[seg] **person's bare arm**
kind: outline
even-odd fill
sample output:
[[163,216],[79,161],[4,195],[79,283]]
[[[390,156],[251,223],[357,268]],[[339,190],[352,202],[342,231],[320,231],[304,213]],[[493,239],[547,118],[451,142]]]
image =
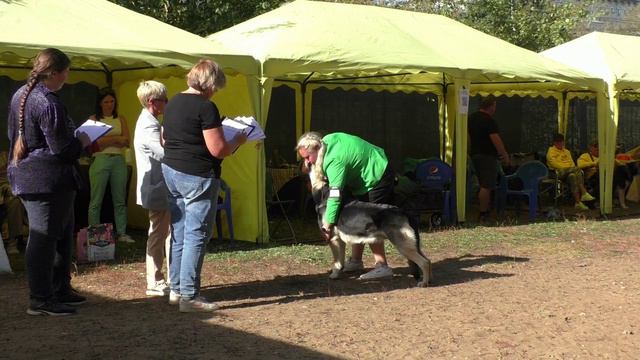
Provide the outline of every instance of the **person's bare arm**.
[[211,155],[219,159],[222,159],[232,154],[237,147],[245,143],[247,139],[247,135],[240,133],[237,134],[232,141],[228,142],[225,139],[222,127],[219,127],[210,129],[203,130],[203,134],[207,148]]
[[[122,135],[112,136],[104,136],[97,140],[97,143],[100,149],[104,149],[104,148],[112,146],[117,147],[129,147],[129,132],[127,124],[125,119],[121,116],[120,118],[122,131]],[[91,115],[89,119],[96,120],[95,115]]]
[[121,147],[129,147],[130,135],[130,134],[127,122],[124,116],[120,114],[119,119],[120,117],[122,132]]
[[510,159],[508,154],[503,143],[499,134],[495,133],[489,135],[491,140],[495,147],[497,152],[500,157],[502,162],[506,165],[510,165]]

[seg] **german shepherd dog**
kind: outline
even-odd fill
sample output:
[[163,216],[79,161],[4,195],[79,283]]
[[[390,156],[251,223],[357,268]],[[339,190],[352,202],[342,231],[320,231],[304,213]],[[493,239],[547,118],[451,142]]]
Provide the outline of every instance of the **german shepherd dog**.
[[[342,206],[337,224],[334,228],[334,234],[329,243],[333,256],[333,261],[330,277],[335,280],[341,276],[345,261],[345,244],[362,244],[379,243],[389,240],[398,250],[404,256],[410,261],[410,267],[419,287],[426,287],[431,279],[431,262],[422,252],[419,247],[419,242],[406,214],[398,207],[390,205],[370,203],[354,200],[346,203]],[[319,189],[312,187],[312,194],[315,202],[319,225],[322,228],[322,219],[325,212],[329,191],[327,184]]]

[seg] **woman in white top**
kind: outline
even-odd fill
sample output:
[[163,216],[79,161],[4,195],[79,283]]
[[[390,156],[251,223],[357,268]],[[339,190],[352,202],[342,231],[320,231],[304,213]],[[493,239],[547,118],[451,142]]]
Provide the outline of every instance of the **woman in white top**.
[[124,154],[129,145],[130,138],[126,120],[123,116],[118,116],[115,92],[109,88],[104,88],[99,91],[96,103],[96,114],[89,118],[112,125],[112,130],[97,141],[98,150],[92,154],[94,158],[89,170],[91,193],[88,214],[88,225],[95,225],[100,224],[100,213],[107,184],[110,184],[111,195],[113,204],[115,224],[118,241],[131,243],[135,241],[126,234],[127,216],[125,201],[127,190],[127,167]]

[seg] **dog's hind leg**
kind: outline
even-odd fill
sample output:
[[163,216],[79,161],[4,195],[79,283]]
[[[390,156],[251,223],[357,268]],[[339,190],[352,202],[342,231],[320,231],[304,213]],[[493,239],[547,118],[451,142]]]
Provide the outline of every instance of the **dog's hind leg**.
[[421,251],[418,247],[413,231],[409,226],[409,230],[405,227],[399,228],[394,227],[387,230],[387,234],[391,242],[393,243],[400,253],[417,266],[420,270],[420,276],[416,278],[418,287],[426,287],[432,279],[431,262]]
[[336,279],[340,277],[344,267],[345,259],[345,243],[337,236],[335,236],[330,240],[329,245],[331,249],[333,257],[333,263],[331,269],[330,279]]

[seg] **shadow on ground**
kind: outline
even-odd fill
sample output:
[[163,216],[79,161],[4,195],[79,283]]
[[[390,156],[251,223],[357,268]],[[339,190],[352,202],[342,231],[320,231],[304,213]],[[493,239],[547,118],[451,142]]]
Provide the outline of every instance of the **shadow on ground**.
[[[358,279],[359,273],[346,273],[342,279],[330,280],[327,273],[283,276],[278,276],[270,280],[266,280],[243,282],[214,286],[203,287],[202,291],[204,295],[220,301],[232,302],[225,308],[241,308],[274,304],[280,304],[303,300],[337,296],[348,296],[390,291],[414,287],[416,283],[413,277],[409,275],[409,267],[395,267],[393,278],[370,281],[362,281]],[[475,255],[467,254],[459,257],[449,258],[433,263],[433,271],[434,279],[430,287],[446,286],[480,280],[513,276],[513,274],[495,273],[471,268],[492,264],[500,264],[506,262],[527,262],[528,258],[494,255]]]
[[[3,330],[0,334],[1,358],[15,359],[22,358],[75,359],[131,358],[156,359],[338,359],[333,356],[290,343],[276,340],[224,326],[227,320],[223,314],[179,313],[175,306],[169,305],[166,298],[147,298],[122,301],[111,299],[85,292],[89,299],[88,303],[79,307],[78,315],[62,317],[31,317],[25,314],[27,294],[26,279],[22,272],[15,275],[0,275],[0,302],[2,306],[0,321]],[[30,345],[27,339],[37,339],[37,346]]]

